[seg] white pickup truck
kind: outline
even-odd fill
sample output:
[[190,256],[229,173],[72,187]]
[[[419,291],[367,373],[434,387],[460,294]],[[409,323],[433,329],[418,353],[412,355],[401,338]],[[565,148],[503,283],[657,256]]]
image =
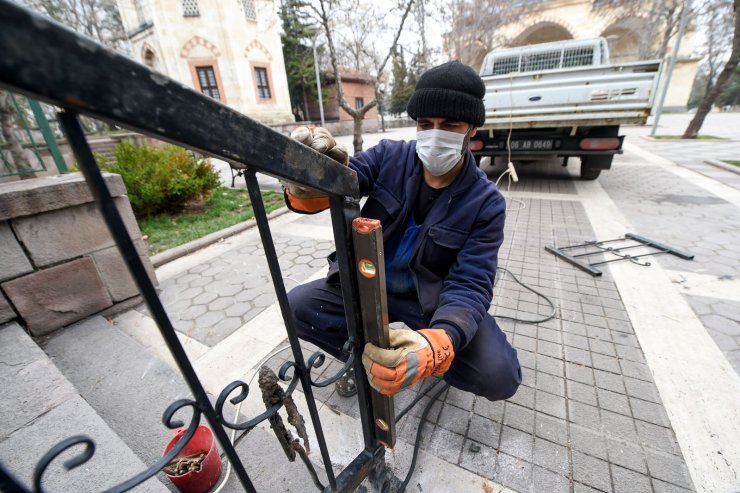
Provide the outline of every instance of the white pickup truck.
[[562,164],[566,167],[569,157],[576,156],[581,160],[580,176],[584,179],[595,180],[603,169],[610,169],[614,154],[621,153],[623,137],[619,135],[619,126],[623,124],[644,124],[650,114],[657,87],[660,61],[649,61],[609,64],[608,44],[604,38],[547,43],[494,51],[486,55],[480,73],[486,87],[485,104],[486,122],[471,142],[471,149],[478,160],[485,156],[501,156],[508,161],[509,150],[513,161],[528,162],[545,158],[562,157]]

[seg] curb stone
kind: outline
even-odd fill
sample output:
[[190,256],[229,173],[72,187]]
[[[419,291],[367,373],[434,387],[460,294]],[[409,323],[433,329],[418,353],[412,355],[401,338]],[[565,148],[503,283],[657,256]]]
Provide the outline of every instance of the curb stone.
[[[208,246],[226,238],[233,236],[256,226],[256,220],[253,218],[213,233],[162,252],[151,257],[152,265],[156,268]],[[273,211],[267,215],[268,221],[284,214],[290,210],[284,206]]]
[[704,163],[711,165],[715,167],[723,169],[727,171],[732,172],[736,174],[740,174],[740,167],[724,163],[718,160],[709,159],[704,161]]

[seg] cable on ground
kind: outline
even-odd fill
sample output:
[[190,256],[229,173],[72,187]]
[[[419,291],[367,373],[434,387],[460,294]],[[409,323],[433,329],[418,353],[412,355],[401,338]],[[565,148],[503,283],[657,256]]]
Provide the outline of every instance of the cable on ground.
[[[417,431],[413,451],[412,460],[409,469],[405,478],[398,489],[398,493],[404,493],[414,471],[423,434],[423,427],[427,416],[432,407],[435,403],[437,399],[443,392],[449,388],[449,384],[445,383],[432,397],[430,401],[426,406],[423,411]],[[427,394],[440,380],[438,380],[435,384],[427,388],[427,389],[422,396]],[[412,404],[413,406],[417,401],[416,399]]]
[[[505,319],[530,324],[535,324],[542,323],[555,318],[557,311],[556,306],[552,300],[545,295],[520,281],[511,271],[504,267],[499,267],[497,271],[507,273],[520,285],[546,301],[551,306],[551,313],[547,316],[543,318],[532,320],[527,320],[501,315],[494,315],[495,318],[500,319]],[[498,305],[493,305],[501,308],[505,308]]]

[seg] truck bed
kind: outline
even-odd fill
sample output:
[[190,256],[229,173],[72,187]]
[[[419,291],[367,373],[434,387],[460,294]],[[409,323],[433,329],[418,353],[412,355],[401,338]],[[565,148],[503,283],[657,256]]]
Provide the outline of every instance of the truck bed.
[[486,117],[483,129],[531,128],[636,124],[644,124],[649,116],[657,88],[660,61],[643,61],[631,63],[570,68],[482,77],[486,87],[485,99]]

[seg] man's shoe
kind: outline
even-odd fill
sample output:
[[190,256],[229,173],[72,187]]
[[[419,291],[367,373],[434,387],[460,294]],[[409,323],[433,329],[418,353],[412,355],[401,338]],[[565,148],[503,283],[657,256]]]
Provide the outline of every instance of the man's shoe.
[[357,390],[355,382],[354,373],[353,367],[350,367],[345,374],[343,374],[335,384],[335,388],[337,393],[342,397],[351,397],[357,394]]

